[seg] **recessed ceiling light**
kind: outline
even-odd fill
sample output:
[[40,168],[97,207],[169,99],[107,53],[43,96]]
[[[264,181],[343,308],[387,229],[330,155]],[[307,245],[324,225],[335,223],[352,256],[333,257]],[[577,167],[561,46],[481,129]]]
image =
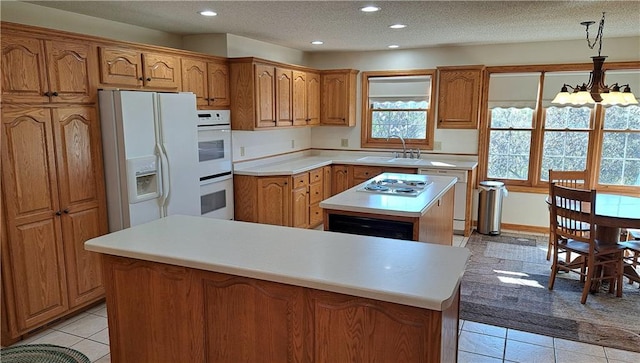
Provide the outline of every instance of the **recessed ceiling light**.
[[199,12],[200,15],[211,17],[213,16],[217,16],[218,14],[216,12],[208,10],[203,11]]
[[312,41],[311,44],[316,45],[320,45],[324,44],[324,42],[320,40],[314,40],[316,41]]
[[394,25],[390,25],[389,28],[394,29],[401,29],[406,27],[406,25],[404,24],[392,24]]
[[392,44],[394,45],[389,45],[388,48],[399,48],[399,45],[398,45]]
[[381,9],[380,7],[371,5],[372,6],[366,6],[362,8],[360,8],[361,11],[366,12],[375,12],[380,10]]

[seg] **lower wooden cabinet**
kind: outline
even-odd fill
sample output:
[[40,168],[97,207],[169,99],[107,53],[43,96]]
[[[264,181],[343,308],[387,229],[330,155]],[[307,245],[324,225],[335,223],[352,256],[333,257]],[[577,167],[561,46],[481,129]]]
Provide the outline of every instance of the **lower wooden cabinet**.
[[235,220],[304,228],[315,228],[323,222],[321,209],[318,205],[328,192],[324,191],[329,184],[325,182],[325,174],[330,179],[330,167],[324,167],[291,176],[268,176],[260,177],[240,175],[234,176]]
[[95,107],[88,106],[71,106],[55,108],[37,107],[27,108],[3,104],[2,115],[2,193],[3,207],[2,264],[3,316],[9,321],[3,332],[3,339],[13,339],[66,314],[103,298],[102,275],[98,254],[84,250],[84,241],[107,232],[100,136]]
[[392,362],[453,362],[457,360],[459,290],[457,286],[449,306],[441,311],[437,311],[268,281],[119,257],[104,255],[111,358],[113,362]]

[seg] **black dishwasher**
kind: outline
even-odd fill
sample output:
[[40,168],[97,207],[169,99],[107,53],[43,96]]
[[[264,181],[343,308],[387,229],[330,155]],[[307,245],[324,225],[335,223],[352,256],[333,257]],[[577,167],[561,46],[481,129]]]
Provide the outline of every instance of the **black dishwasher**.
[[408,240],[413,240],[413,223],[398,221],[393,221],[381,219],[366,217],[335,214],[329,214],[329,231],[340,232],[361,235],[381,237]]

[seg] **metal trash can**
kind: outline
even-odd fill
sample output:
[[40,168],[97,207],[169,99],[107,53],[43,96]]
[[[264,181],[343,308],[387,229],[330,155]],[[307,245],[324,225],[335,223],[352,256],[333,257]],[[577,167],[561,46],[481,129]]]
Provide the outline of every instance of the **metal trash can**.
[[502,203],[503,197],[507,195],[507,191],[504,183],[496,181],[484,181],[479,183],[478,217],[477,231],[482,234],[491,235],[499,235],[501,230]]

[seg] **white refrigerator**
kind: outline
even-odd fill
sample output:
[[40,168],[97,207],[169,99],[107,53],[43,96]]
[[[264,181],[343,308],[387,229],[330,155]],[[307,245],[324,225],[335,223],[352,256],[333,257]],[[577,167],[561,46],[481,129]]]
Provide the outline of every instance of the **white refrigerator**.
[[193,93],[161,93],[137,91],[99,90],[99,97],[109,226],[110,233],[116,231],[174,214],[200,216],[200,190],[198,168],[198,147],[196,99]]

